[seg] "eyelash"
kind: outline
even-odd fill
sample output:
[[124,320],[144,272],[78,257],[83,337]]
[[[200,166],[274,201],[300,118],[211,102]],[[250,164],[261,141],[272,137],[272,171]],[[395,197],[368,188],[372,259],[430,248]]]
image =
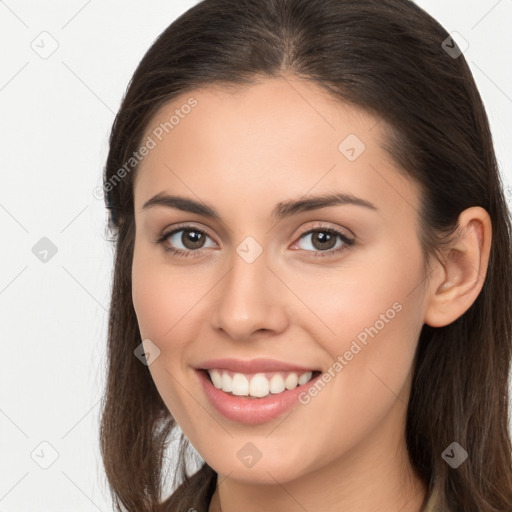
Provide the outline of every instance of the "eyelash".
[[[315,258],[322,257],[329,257],[339,253],[355,245],[356,243],[355,239],[349,238],[344,234],[332,228],[326,228],[319,226],[313,229],[310,229],[300,234],[299,240],[309,234],[321,232],[337,236],[343,241],[344,245],[336,249],[332,249],[325,251],[305,251],[313,254],[306,256]],[[209,236],[206,232],[191,225],[185,225],[168,232],[164,232],[156,241],[156,243],[162,245],[165,251],[176,255],[180,257],[189,257],[194,254],[196,255],[201,254],[202,249],[186,251],[172,247],[166,246],[165,243],[170,236],[182,231],[193,231],[209,237]]]

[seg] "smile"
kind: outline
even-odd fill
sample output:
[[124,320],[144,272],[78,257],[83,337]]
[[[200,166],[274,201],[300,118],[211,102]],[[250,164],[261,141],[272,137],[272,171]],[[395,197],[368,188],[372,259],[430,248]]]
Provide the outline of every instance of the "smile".
[[[299,396],[308,391],[309,386],[313,386],[322,373],[319,371],[287,372],[279,372],[248,374],[237,373],[228,370],[212,369],[195,369],[205,396],[216,411],[226,418],[237,423],[254,424],[264,423],[276,419],[291,409],[300,405]],[[249,394],[251,391],[262,396],[253,396]],[[212,378],[216,380],[217,386],[213,382]],[[233,391],[243,394],[237,395]]]

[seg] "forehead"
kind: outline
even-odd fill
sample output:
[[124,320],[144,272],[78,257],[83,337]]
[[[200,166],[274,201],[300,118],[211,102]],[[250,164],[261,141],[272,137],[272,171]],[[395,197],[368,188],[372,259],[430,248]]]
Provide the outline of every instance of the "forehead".
[[[266,148],[294,148],[299,153],[306,143],[324,141],[324,147],[328,144],[338,153],[338,144],[348,133],[357,133],[359,138],[369,143],[382,136],[381,129],[384,123],[359,108],[344,103],[334,98],[316,84],[295,78],[265,78],[252,85],[212,85],[183,93],[162,107],[153,117],[146,128],[145,136],[152,135],[160,142],[165,141],[178,147],[184,139],[189,141],[193,139],[204,148],[212,152],[217,148],[221,149],[223,157],[250,155],[254,157],[254,153],[267,154]],[[231,151],[226,152],[226,145]]]
[[154,139],[155,146],[142,160],[136,173],[135,192],[136,208],[151,195],[176,189],[197,195],[225,195],[228,191],[236,192],[238,197],[266,199],[273,195],[296,197],[312,192],[324,192],[334,189],[357,195],[364,193],[371,196],[386,195],[391,203],[401,195],[399,187],[410,187],[403,194],[410,195],[412,184],[397,172],[396,165],[380,145],[385,136],[385,123],[361,109],[336,100],[320,87],[310,82],[289,78],[264,79],[254,85],[233,87],[211,86],[183,93],[161,108],[148,124],[145,136]]

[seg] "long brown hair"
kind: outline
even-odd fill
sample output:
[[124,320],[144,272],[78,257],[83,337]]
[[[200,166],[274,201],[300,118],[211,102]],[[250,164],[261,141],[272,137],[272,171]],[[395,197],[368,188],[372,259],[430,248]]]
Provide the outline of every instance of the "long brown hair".
[[[249,85],[257,79],[289,73],[320,86],[331,96],[377,115],[389,129],[387,149],[403,172],[422,185],[421,238],[426,256],[437,252],[445,235],[455,230],[459,213],[471,206],[482,206],[490,215],[493,231],[489,265],[482,291],[467,312],[451,324],[437,329],[424,324],[418,344],[407,416],[406,442],[412,465],[429,486],[428,496],[436,495],[438,510],[474,512],[502,512],[512,510],[512,461],[508,417],[508,380],[511,359],[512,275],[511,224],[483,103],[463,54],[444,28],[422,9],[408,0],[203,0],[181,15],[156,39],[136,69],[113,124],[104,177],[104,188],[115,255],[108,335],[108,365],[100,434],[102,456],[114,504],[131,512],[188,510],[195,504],[207,511],[207,504],[197,496],[213,492],[217,474],[206,464],[191,478],[185,464],[186,439],[182,436],[174,484],[182,484],[162,508],[162,471],[169,435],[177,426],[158,393],[148,369],[132,353],[141,341],[131,295],[131,270],[134,242],[133,178],[138,166],[131,159],[141,145],[151,119],[164,104],[181,94],[213,84],[229,87]],[[468,461],[453,470],[441,455],[454,440],[468,452]]]

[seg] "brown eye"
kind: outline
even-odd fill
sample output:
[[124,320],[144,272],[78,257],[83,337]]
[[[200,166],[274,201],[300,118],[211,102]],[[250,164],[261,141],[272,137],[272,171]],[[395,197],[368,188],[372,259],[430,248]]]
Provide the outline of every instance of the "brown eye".
[[328,256],[336,254],[347,249],[355,244],[355,240],[348,237],[342,233],[331,228],[317,228],[302,234],[299,240],[310,240],[306,246],[305,250],[310,253],[309,256],[317,257]]
[[181,230],[182,234],[180,238],[180,242],[188,249],[192,250],[201,248],[204,243],[206,234],[197,230],[185,229],[186,230]]
[[[187,256],[202,252],[203,247],[204,248],[209,246],[205,245],[207,239],[211,239],[204,231],[192,226],[193,227],[183,227],[163,234],[157,241],[157,243],[162,244],[165,250],[182,256]],[[212,242],[210,246],[215,246],[215,242]]]
[[311,240],[314,247],[320,250],[328,250],[333,248],[336,244],[336,235],[326,231],[317,231],[312,233],[312,237]]

